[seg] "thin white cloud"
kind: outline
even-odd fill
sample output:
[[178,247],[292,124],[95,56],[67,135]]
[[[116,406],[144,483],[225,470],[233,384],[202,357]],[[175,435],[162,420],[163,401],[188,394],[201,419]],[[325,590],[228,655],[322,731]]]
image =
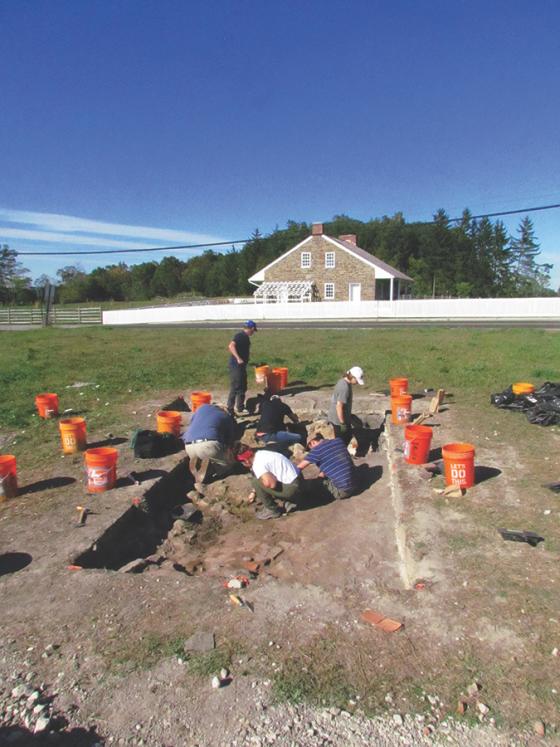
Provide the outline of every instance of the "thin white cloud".
[[[171,243],[211,243],[222,240],[216,236],[185,231],[145,226],[111,223],[62,214],[55,214],[0,208],[0,222],[11,224],[19,224],[38,229],[37,234],[44,230],[55,232],[51,235],[59,236],[63,233],[76,234],[92,234],[127,237],[153,241],[158,242],[163,245]],[[27,237],[32,240],[39,240],[60,241],[58,238],[49,239],[33,237],[30,232]],[[5,230],[0,225],[0,232],[5,234]]]
[[[149,247],[149,243],[145,242],[136,242],[82,235],[76,235],[61,233],[12,228],[5,228],[0,225],[0,240],[11,239],[18,239],[28,241],[36,241],[53,243],[58,244],[70,244],[74,246],[93,246],[120,249],[140,249]],[[151,242],[155,246],[165,246],[161,242]]]

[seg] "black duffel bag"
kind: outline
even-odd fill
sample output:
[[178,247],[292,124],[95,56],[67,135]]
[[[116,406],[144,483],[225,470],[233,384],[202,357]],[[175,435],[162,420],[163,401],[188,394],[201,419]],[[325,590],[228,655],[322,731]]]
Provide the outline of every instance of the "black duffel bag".
[[151,430],[137,430],[133,435],[131,441],[131,447],[134,451],[135,457],[144,459],[153,458],[158,458],[179,452],[184,448],[184,444],[182,440],[170,433],[161,433]]

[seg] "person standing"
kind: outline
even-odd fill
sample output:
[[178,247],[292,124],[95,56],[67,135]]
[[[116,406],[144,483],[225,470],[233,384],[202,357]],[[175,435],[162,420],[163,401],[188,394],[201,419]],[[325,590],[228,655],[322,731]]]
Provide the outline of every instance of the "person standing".
[[258,512],[256,518],[263,520],[276,518],[282,515],[275,500],[284,501],[284,511],[287,513],[296,508],[300,499],[301,481],[301,475],[294,465],[287,457],[280,453],[264,449],[256,450],[248,447],[237,455],[236,459],[253,472],[252,484],[255,497],[263,504],[263,509]]
[[185,444],[185,450],[189,460],[189,467],[195,483],[203,484],[211,477],[220,478],[228,474],[232,469],[235,463],[232,449],[235,435],[235,424],[233,418],[222,407],[212,404],[205,404],[198,408],[194,413],[190,424],[181,438]]
[[256,323],[252,320],[248,320],[241,331],[236,334],[228,345],[228,349],[230,353],[229,363],[230,379],[230,390],[227,402],[227,408],[230,415],[234,415],[234,407],[240,412],[245,412],[245,397],[247,389],[247,367],[250,356],[250,339],[253,334],[258,331]]
[[315,464],[320,470],[320,477],[324,478],[323,485],[335,500],[345,499],[351,496],[355,491],[354,466],[345,444],[341,438],[325,439],[321,433],[316,433],[308,442],[309,452],[297,466],[300,471],[310,464]]
[[356,384],[364,385],[363,370],[358,366],[354,366],[348,370],[340,380],[336,384],[331,400],[328,413],[328,422],[333,426],[335,437],[341,438],[346,445],[348,445],[352,436],[351,420],[352,410],[352,386]]

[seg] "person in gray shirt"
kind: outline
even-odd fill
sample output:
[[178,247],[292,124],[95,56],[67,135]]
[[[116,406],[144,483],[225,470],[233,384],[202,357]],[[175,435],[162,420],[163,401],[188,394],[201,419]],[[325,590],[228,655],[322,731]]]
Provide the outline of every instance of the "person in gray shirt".
[[350,441],[352,436],[351,422],[352,408],[352,386],[356,384],[364,385],[363,370],[358,366],[354,366],[348,370],[340,380],[336,383],[329,407],[328,416],[328,422],[333,426],[335,437],[341,438],[347,446]]

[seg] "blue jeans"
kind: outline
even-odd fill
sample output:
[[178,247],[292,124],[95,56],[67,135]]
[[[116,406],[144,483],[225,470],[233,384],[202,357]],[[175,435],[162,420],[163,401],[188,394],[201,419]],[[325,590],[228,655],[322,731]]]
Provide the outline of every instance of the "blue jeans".
[[302,437],[298,434],[287,431],[277,431],[279,432],[265,434],[259,437],[267,444],[270,442],[275,442],[287,445],[291,445],[297,443],[302,443]]

